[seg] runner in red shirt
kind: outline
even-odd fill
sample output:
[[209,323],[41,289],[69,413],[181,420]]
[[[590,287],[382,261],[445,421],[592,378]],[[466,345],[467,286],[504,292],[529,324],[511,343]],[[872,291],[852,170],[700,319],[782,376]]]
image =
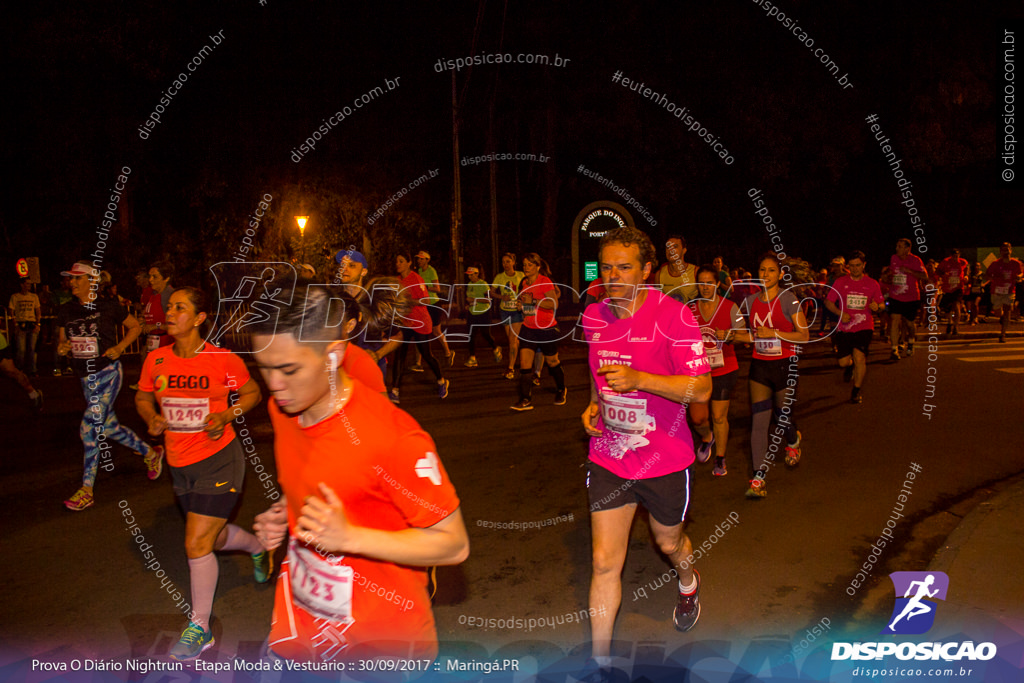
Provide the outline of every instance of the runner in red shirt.
[[542,354],[556,385],[556,396],[553,405],[565,405],[567,398],[564,375],[558,356],[558,344],[560,337],[556,316],[559,291],[550,278],[551,272],[546,262],[535,252],[524,254],[523,263],[524,277],[520,283],[517,305],[524,315],[524,321],[520,333],[519,359],[520,363],[519,387],[519,400],[510,409],[521,412],[533,409],[532,390],[534,383],[534,361],[536,352]]
[[[759,274],[764,288],[760,294],[752,294],[744,302],[754,343],[754,348],[749,377],[749,385],[752,416],[751,433],[751,448],[754,471],[746,496],[752,498],[766,497],[765,476],[774,459],[778,444],[785,436],[785,461],[788,466],[795,466],[800,462],[802,434],[797,430],[790,406],[796,402],[796,389],[798,378],[798,344],[806,343],[809,338],[808,326],[797,297],[786,284],[786,291],[782,287],[782,267],[775,253],[768,252],[760,259]],[[769,430],[774,412],[775,424],[769,445]]]
[[[164,326],[174,345],[156,349],[146,357],[134,403],[153,437],[163,434],[175,495],[186,516],[185,547],[189,568],[193,611],[178,643],[172,647],[168,656],[179,661],[193,660],[215,643],[209,623],[219,575],[219,563],[214,551],[244,551],[252,557],[256,582],[263,583],[270,578],[272,557],[254,535],[227,521],[240,498],[245,470],[245,455],[231,423],[257,405],[261,397],[258,385],[251,379],[243,361],[233,353],[204,342],[200,329],[209,314],[205,293],[193,287],[183,287],[171,294]],[[232,390],[239,394],[234,404],[228,401]]]
[[427,589],[427,566],[458,564],[468,557],[468,541],[457,496],[429,435],[407,414],[345,372],[343,361],[359,320],[359,303],[338,288],[326,287],[294,292],[291,304],[274,320],[255,324],[252,343],[260,370],[272,394],[269,409],[274,426],[277,469],[284,496],[256,519],[257,535],[268,549],[276,548],[290,532],[287,557],[279,572],[267,657],[318,663],[382,657],[433,658],[437,652],[436,632]]
[[433,326],[424,303],[429,297],[429,292],[422,277],[412,270],[410,260],[407,254],[399,254],[396,258],[396,269],[400,279],[401,291],[409,293],[413,303],[411,311],[407,318],[402,318],[399,324],[402,330],[403,342],[398,348],[392,372],[392,388],[390,394],[391,402],[398,404],[400,400],[400,391],[404,369],[410,346],[416,346],[422,359],[426,362],[437,380],[438,394],[441,399],[448,398],[449,381],[443,377],[440,367],[432,352]]
[[1000,311],[1001,332],[998,342],[1005,343],[1005,337],[1016,295],[1015,289],[1024,272],[1024,268],[1021,261],[1012,257],[1012,245],[1008,242],[1004,242],[1000,248],[1000,258],[989,265],[985,276],[991,281],[991,291],[990,295],[993,313]]
[[956,337],[958,333],[958,326],[960,315],[960,309],[964,295],[964,288],[968,283],[969,263],[961,257],[958,249],[952,247],[949,251],[949,256],[938,264],[936,271],[938,276],[942,295],[940,303],[941,309],[949,314],[946,332],[947,337]]
[[862,251],[856,251],[851,254],[847,264],[851,273],[836,280],[825,302],[825,306],[840,318],[834,341],[840,366],[844,368],[844,381],[854,380],[850,403],[862,403],[860,392],[866,372],[866,360],[874,329],[873,313],[884,309],[884,301],[878,282],[864,274],[866,259]]
[[735,303],[722,297],[718,291],[720,269],[706,264],[697,269],[698,298],[688,303],[699,326],[711,370],[712,386],[709,422],[709,401],[689,403],[689,413],[695,429],[703,439],[696,452],[697,461],[704,464],[710,457],[713,449],[715,453],[714,476],[724,476],[728,473],[725,461],[729,431],[728,412],[732,393],[739,374],[739,366],[732,343],[736,341],[752,342],[743,317]]

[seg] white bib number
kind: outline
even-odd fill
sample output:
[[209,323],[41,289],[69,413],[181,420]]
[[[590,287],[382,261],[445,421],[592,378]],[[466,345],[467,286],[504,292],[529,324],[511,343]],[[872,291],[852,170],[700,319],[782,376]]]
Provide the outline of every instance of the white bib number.
[[209,398],[194,398],[166,397],[161,399],[161,412],[167,423],[167,430],[174,432],[198,432],[203,431],[209,411]]
[[1008,285],[1003,285],[994,287],[994,293],[998,295],[1006,295],[1009,293],[1010,285],[1006,284]]
[[293,538],[289,544],[288,555],[291,592],[295,603],[315,616],[336,621],[351,621],[351,605],[354,577],[353,567],[334,565],[321,558],[314,551],[298,544]]
[[536,315],[537,307],[537,303],[527,303],[523,302],[523,314],[528,317]]
[[776,337],[776,338],[755,339],[755,349],[759,355],[766,356],[782,356],[782,343],[780,339]]
[[717,347],[709,347],[705,346],[705,352],[712,369],[724,367],[725,363],[724,358],[724,353],[722,349]]
[[95,337],[80,337],[72,336],[70,341],[72,354],[75,359],[93,359],[98,357],[98,339]]
[[846,305],[848,309],[855,310],[862,310],[866,308],[868,303],[868,296],[861,294],[849,293],[846,298]]
[[608,393],[601,396],[602,417],[605,427],[614,432],[622,434],[646,434],[648,421],[647,410],[647,399],[633,398]]
[[152,352],[158,350],[160,347],[161,336],[157,335],[147,335],[147,351]]
[[960,286],[960,277],[956,276],[951,276],[948,278],[949,286],[954,289]]
[[901,289],[906,287],[907,282],[907,278],[906,274],[902,273],[895,273],[892,277],[894,287]]

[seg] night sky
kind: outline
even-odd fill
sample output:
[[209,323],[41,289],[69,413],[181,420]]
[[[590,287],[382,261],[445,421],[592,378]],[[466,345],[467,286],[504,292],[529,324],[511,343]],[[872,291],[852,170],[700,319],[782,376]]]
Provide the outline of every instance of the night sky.
[[[705,3],[340,3],[250,0],[219,3],[96,2],[19,5],[6,23],[6,181],[0,237],[4,287],[14,290],[14,258],[40,255],[44,282],[93,249],[111,189],[123,165],[132,169],[103,262],[120,280],[166,255],[183,271],[197,272],[234,254],[261,194],[275,196],[257,236],[264,257],[297,257],[293,214],[308,213],[307,260],[318,264],[364,232],[372,245],[372,269],[390,272],[391,254],[427,248],[450,278],[449,234],[453,184],[451,74],[434,68],[438,61],[495,53],[559,55],[566,65],[484,64],[457,72],[461,156],[514,152],[550,156],[547,162],[495,161],[499,251],[538,251],[550,261],[557,278],[568,282],[570,230],[577,213],[589,202],[620,197],[577,170],[580,165],[612,179],[648,209],[651,221],[633,211],[634,220],[657,240],[680,231],[692,245],[686,260],[704,262],[720,252],[729,264],[754,268],[754,259],[771,244],[747,193],[760,188],[789,253],[821,265],[835,254],[863,248],[875,275],[898,239],[913,230],[891,170],[864,117],[874,113],[898,156],[924,224],[925,258],[942,258],[947,246],[978,247],[1021,238],[1021,185],[1002,181],[1003,29],[1020,27],[1021,6],[1008,3],[916,2],[788,2],[783,8],[854,84],[846,89],[787,27],[752,0]],[[489,167],[461,166],[465,257],[491,271]],[[612,81],[615,72],[643,83],[695,117],[735,158],[730,166],[664,107]],[[327,118],[373,88],[397,77],[400,84],[342,120],[297,164],[291,154]],[[219,31],[223,36],[170,101],[146,140],[138,132],[175,79]],[[366,215],[416,178],[436,168],[440,174],[408,192],[372,227]]]

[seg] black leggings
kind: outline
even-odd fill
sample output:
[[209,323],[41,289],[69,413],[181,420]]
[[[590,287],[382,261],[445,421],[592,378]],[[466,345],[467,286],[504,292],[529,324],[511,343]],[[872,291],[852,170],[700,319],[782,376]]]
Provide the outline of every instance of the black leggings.
[[403,334],[404,338],[395,353],[395,361],[392,365],[392,388],[400,389],[407,356],[411,346],[416,346],[423,360],[431,370],[438,382],[443,378],[440,367],[432,352],[430,338],[423,334],[404,329]]

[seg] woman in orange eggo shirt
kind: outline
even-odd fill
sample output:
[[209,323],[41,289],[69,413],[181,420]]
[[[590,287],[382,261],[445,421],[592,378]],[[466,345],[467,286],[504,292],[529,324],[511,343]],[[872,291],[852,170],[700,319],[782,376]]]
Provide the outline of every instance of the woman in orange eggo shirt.
[[361,324],[375,315],[342,289],[324,285],[294,292],[294,301],[273,320],[254,325],[252,344],[257,362],[271,395],[269,410],[275,433],[275,453],[282,498],[255,519],[257,536],[269,550],[278,547],[288,533],[287,558],[280,567],[267,655],[323,667],[339,660],[397,657],[429,660],[437,656],[437,636],[427,588],[427,567],[458,564],[468,557],[468,540],[456,494],[429,435],[406,413],[345,371],[345,358]]
[[[208,315],[205,294],[194,287],[179,288],[170,296],[164,327],[175,342],[146,355],[135,400],[139,415],[146,421],[150,435],[163,434],[176,497],[186,516],[185,548],[189,566],[193,612],[179,642],[170,649],[169,657],[181,661],[193,660],[215,643],[209,624],[220,568],[214,550],[246,551],[253,559],[255,581],[265,583],[271,574],[271,556],[253,534],[227,522],[240,497],[245,469],[245,454],[230,423],[258,404],[262,394],[239,356],[204,341],[200,331]],[[228,399],[230,391],[237,391],[238,400],[232,405]]]

